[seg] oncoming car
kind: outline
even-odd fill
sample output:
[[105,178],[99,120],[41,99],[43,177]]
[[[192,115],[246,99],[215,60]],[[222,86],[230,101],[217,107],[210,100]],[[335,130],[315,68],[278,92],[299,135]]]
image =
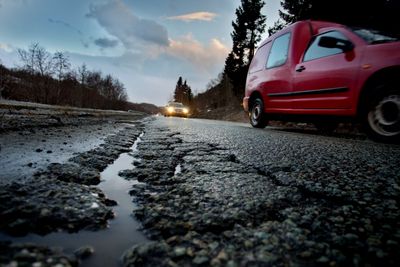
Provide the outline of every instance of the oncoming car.
[[164,116],[176,116],[185,117],[189,117],[189,108],[183,105],[182,103],[178,102],[169,102],[166,106],[164,112]]
[[340,24],[318,21],[299,21],[276,33],[261,43],[249,67],[243,104],[244,108],[248,112],[252,126],[259,128],[265,127],[269,120],[277,119],[281,120],[312,121],[320,128],[334,126],[338,122],[348,120],[362,122],[367,133],[373,140],[388,142],[398,142],[400,138],[400,40],[397,35],[370,29],[349,27]]

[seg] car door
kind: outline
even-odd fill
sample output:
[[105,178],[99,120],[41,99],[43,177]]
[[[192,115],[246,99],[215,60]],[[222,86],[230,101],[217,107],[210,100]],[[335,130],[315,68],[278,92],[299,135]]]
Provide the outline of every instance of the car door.
[[356,82],[359,57],[355,57],[357,52],[354,48],[345,52],[341,49],[336,47],[322,47],[320,41],[323,36],[336,38],[345,42],[352,42],[343,33],[337,30],[330,30],[314,37],[308,47],[304,55],[301,63],[296,65],[291,96],[292,96],[292,109],[307,109],[311,110],[316,109],[320,110],[351,109],[351,90]]
[[292,78],[290,74],[290,67],[288,63],[290,42],[291,40],[291,32],[287,32],[275,38],[270,49],[265,67],[262,74],[264,78],[263,82],[261,84],[262,89],[266,102],[266,112],[276,112],[280,110],[286,110],[291,108],[291,103],[289,98],[274,98],[276,94],[286,93],[292,91]]

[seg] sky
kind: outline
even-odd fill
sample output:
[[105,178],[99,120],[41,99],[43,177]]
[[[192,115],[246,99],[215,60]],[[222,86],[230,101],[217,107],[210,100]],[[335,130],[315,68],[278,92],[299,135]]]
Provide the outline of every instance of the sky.
[[[90,70],[100,71],[104,74],[110,74],[121,81],[125,86],[130,101],[138,103],[145,102],[162,106],[171,99],[179,76],[187,80],[194,93],[203,92],[210,80],[216,78],[223,69],[225,60],[232,47],[231,35],[232,29],[231,23],[235,18],[235,10],[240,4],[240,0],[0,0],[0,62],[9,67],[20,66],[17,49],[27,49],[31,43],[38,43],[48,51],[52,53],[59,51],[66,54],[75,69],[85,63]],[[278,19],[279,0],[265,0],[266,5],[261,12],[267,16],[267,29]]]

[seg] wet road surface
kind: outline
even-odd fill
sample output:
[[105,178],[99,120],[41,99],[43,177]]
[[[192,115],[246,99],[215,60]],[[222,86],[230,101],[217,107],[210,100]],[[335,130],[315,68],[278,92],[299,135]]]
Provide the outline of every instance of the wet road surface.
[[[132,214],[141,224],[141,232],[153,241],[143,240],[129,249],[120,252],[123,266],[285,266],[289,265],[310,266],[397,266],[399,261],[400,223],[398,203],[400,190],[400,146],[380,144],[354,137],[342,138],[274,128],[254,129],[247,124],[191,119],[157,117],[140,123],[139,129],[128,127],[113,138],[105,139],[106,146],[79,154],[67,160],[69,165],[59,165],[40,175],[37,179],[56,179],[56,185],[63,188],[72,183],[79,188],[81,183],[86,184],[79,193],[100,196],[99,192],[86,192],[87,185],[96,190],[104,191],[94,177],[97,171],[101,171],[122,153],[130,152],[135,159],[127,170],[120,170],[119,176],[123,177],[131,184]],[[113,221],[107,215],[109,210],[115,212],[111,206],[112,194],[97,200],[107,221]],[[16,219],[27,215],[17,213],[10,217],[6,204],[0,207],[0,216]],[[89,169],[83,178],[74,172],[75,164]],[[18,195],[21,192],[12,187],[6,193],[0,193],[0,197],[14,198],[10,191]],[[141,133],[140,141],[135,152],[123,147],[131,146]],[[17,249],[5,244],[11,259],[15,259]],[[42,211],[46,204],[42,202],[38,214]],[[73,169],[66,174],[63,170],[67,167]],[[68,227],[59,224],[60,229],[65,231]],[[78,223],[74,229],[82,231]],[[94,227],[98,233],[105,230]],[[36,213],[34,208],[27,213]]]
[[[135,177],[149,186],[133,189],[140,207],[134,212],[149,233],[158,241],[131,249],[125,255],[124,264],[167,265],[171,261],[180,265],[245,266],[285,266],[290,265],[313,266],[342,266],[379,265],[394,266],[399,262],[398,252],[400,239],[399,210],[400,146],[374,143],[368,140],[346,139],[315,134],[307,134],[272,128],[254,129],[245,124],[174,118],[160,118],[148,125],[142,143],[138,146],[139,156],[143,159],[134,171],[126,173],[126,177]],[[182,172],[174,174],[175,166],[180,166]]]

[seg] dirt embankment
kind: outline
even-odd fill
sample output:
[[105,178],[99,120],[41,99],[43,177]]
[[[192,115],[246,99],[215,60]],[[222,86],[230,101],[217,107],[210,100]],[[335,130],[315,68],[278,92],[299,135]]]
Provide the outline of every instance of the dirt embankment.
[[204,110],[195,115],[193,117],[206,119],[221,120],[227,121],[242,122],[248,122],[248,117],[247,113],[243,110],[241,106],[229,106],[225,107],[220,107],[222,108]]

